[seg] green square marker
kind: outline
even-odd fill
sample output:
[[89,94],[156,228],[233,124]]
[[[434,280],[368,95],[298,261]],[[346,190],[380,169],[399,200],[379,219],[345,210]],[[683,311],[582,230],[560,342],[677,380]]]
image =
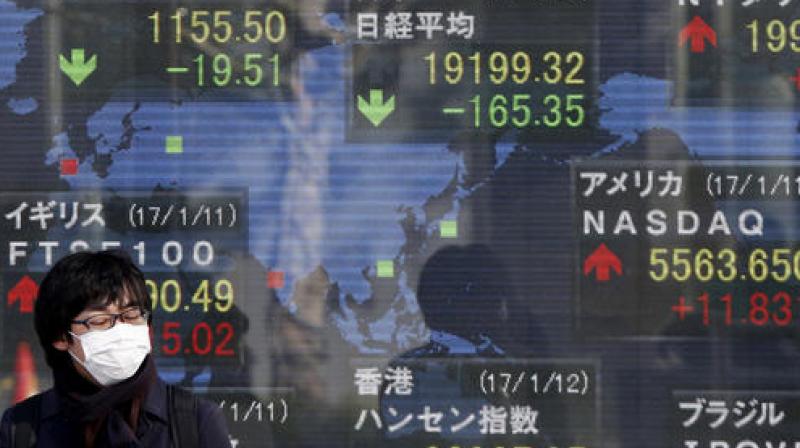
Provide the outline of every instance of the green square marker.
[[171,154],[178,154],[183,152],[183,136],[167,136],[165,141],[166,153]]
[[392,278],[394,275],[394,265],[393,260],[381,260],[377,262],[377,276],[380,278]]
[[457,221],[453,220],[442,220],[440,223],[440,238],[458,238],[458,230]]

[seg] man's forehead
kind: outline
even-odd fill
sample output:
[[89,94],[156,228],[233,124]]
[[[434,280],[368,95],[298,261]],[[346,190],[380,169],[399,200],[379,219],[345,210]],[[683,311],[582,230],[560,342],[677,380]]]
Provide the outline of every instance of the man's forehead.
[[89,311],[105,311],[117,309],[122,309],[137,305],[126,294],[121,297],[113,300],[108,299],[103,301],[96,302],[96,303],[85,308],[84,312]]

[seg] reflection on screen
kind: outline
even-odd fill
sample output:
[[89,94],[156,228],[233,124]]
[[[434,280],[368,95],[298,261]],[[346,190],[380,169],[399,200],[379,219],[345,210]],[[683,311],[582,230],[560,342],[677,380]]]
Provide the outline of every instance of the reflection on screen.
[[76,251],[120,248],[142,269],[153,305],[152,347],[160,377],[217,403],[227,420],[233,447],[574,448],[626,447],[749,448],[800,446],[797,322],[800,276],[800,177],[797,99],[800,88],[800,3],[792,0],[290,0],[143,2],[0,0],[0,293],[0,404],[3,409],[54,385],[33,327],[33,312],[41,279],[57,260]]

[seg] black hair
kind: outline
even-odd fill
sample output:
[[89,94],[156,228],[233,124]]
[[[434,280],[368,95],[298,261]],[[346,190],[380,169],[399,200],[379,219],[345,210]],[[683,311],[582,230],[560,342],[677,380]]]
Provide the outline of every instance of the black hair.
[[488,246],[480,244],[471,244],[466,246],[448,246],[441,249],[428,259],[421,271],[417,292],[417,299],[427,325],[430,329],[446,331],[467,338],[473,337],[479,334],[492,335],[502,325],[507,313],[507,302],[513,294],[513,289],[508,278],[505,267]]
[[53,347],[52,343],[64,337],[70,342],[69,332],[72,320],[87,308],[94,307],[104,307],[119,302],[126,292],[129,296],[130,304],[150,312],[152,305],[151,298],[147,291],[144,275],[127,254],[121,250],[108,250],[95,252],[78,252],[64,257],[52,267],[43,280],[40,286],[34,312],[35,328],[41,345],[45,352],[47,363],[54,369],[70,364],[70,358],[68,354]]

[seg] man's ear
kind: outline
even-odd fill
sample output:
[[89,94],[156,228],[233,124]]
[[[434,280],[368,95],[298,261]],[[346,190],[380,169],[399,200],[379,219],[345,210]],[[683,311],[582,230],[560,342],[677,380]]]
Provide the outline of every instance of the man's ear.
[[62,351],[67,351],[69,346],[69,342],[66,340],[66,336],[62,335],[59,339],[55,340],[52,344],[55,349]]

